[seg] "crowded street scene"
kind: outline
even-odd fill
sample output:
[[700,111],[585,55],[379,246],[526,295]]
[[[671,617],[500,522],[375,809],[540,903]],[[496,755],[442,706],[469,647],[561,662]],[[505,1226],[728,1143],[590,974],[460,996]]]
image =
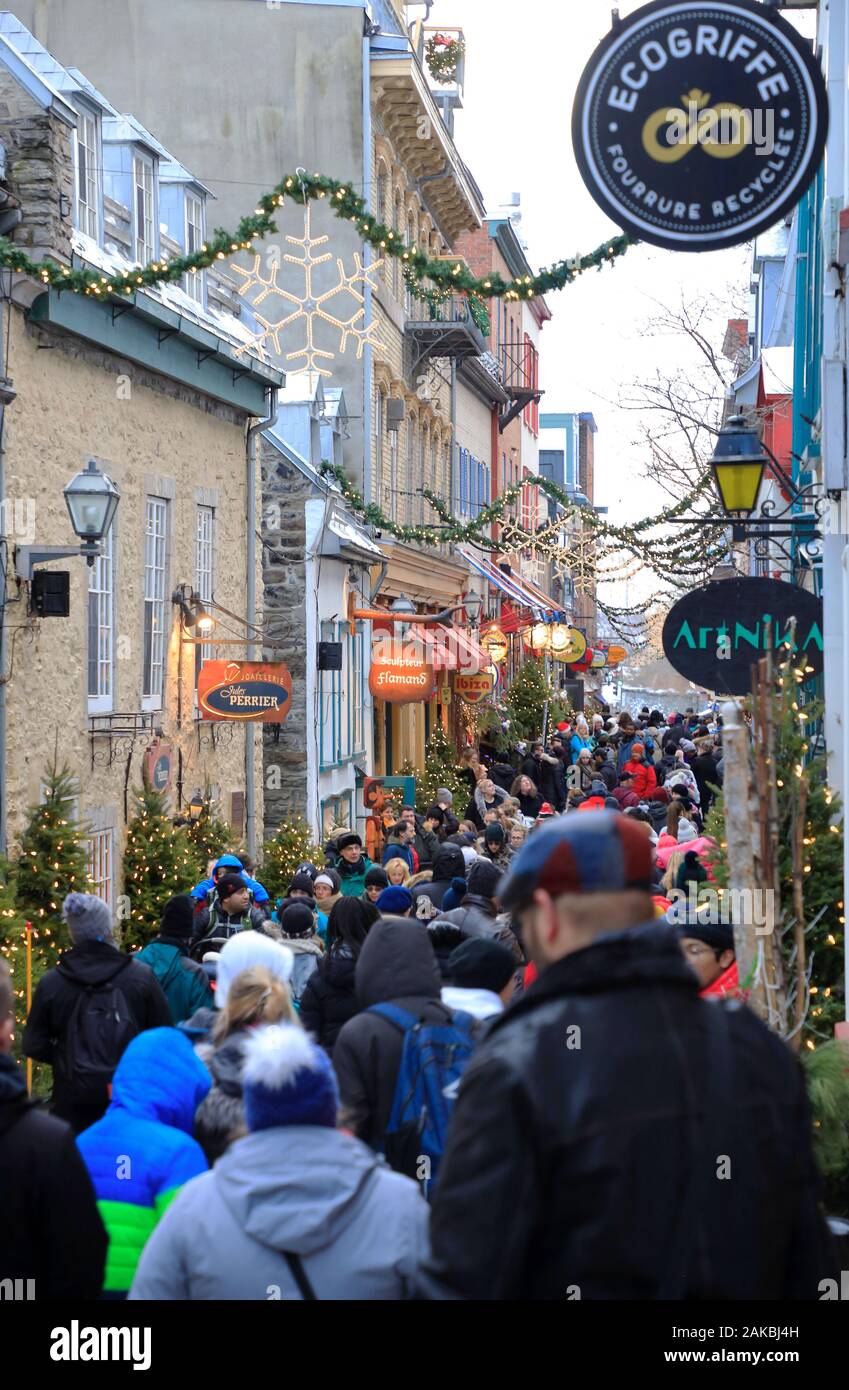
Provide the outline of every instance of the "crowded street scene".
[[[191,1371],[182,1303],[240,1302],[242,1343],[269,1335],[267,1304],[287,1302],[561,1302],[572,1345],[597,1345],[614,1303],[626,1323],[606,1354],[610,1372],[694,1364],[813,1365],[832,1351],[830,1303],[849,1299],[849,1044],[844,807],[849,770],[848,271],[849,0],[624,0],[617,8],[531,2],[522,15],[480,0],[16,0],[0,17],[0,1320],[35,1370],[106,1361],[112,1370]],[[218,1371],[245,1363],[225,1345]]]

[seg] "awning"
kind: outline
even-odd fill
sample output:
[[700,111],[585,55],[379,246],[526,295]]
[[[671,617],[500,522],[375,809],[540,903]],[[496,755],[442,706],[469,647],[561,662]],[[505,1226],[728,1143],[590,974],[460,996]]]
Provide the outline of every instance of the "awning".
[[440,625],[429,625],[411,624],[408,637],[422,643],[426,654],[425,658],[437,672],[453,671],[471,675],[480,673],[491,665],[491,658],[469,633],[458,627],[447,628]]
[[517,574],[507,574],[499,567],[484,557],[475,556],[466,550],[462,550],[463,557],[479,574],[500,590],[515,604],[531,609],[534,619],[540,620],[553,614],[565,614],[566,610],[530,581]]

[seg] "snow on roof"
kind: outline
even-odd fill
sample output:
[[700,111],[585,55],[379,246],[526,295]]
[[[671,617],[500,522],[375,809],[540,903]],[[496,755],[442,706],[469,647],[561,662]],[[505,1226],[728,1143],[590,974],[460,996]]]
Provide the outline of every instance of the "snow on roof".
[[26,65],[56,96],[66,97],[79,91],[81,83],[45,49],[15,15],[8,11],[0,11],[0,34],[11,48]]
[[[269,364],[251,347],[253,335],[250,329],[236,316],[211,306],[204,310],[178,283],[162,283],[155,286],[141,288],[136,292],[178,313],[184,318],[213,333],[229,345],[257,363]],[[124,273],[135,264],[116,251],[99,246],[97,242],[75,229],[71,237],[72,249],[86,264],[108,275]]]

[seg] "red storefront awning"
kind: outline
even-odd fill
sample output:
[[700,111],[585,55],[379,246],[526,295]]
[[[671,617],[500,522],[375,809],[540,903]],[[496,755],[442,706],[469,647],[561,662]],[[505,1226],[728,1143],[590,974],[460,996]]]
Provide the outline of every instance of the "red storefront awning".
[[491,657],[466,630],[456,627],[447,628],[437,624],[431,625],[412,624],[409,631],[409,637],[421,642],[426,654],[425,659],[433,665],[435,672],[453,671],[471,675],[480,673],[491,665]]

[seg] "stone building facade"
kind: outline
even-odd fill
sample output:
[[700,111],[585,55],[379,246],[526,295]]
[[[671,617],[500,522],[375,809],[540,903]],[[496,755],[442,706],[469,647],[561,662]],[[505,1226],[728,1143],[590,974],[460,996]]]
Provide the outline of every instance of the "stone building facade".
[[[122,888],[120,866],[125,829],[148,750],[171,750],[170,808],[177,816],[197,789],[213,796],[240,839],[261,816],[261,745],[257,739],[251,761],[257,792],[249,805],[246,728],[199,718],[195,693],[198,653],[171,597],[175,589],[201,591],[220,608],[221,620],[202,655],[224,657],[237,648],[217,645],[225,638],[243,642],[247,568],[248,426],[264,415],[283,374],[238,351],[245,332],[226,302],[236,306],[232,282],[216,277],[216,314],[177,288],[138,293],[119,304],[50,288],[24,275],[3,276],[2,335],[5,392],[2,494],[6,584],[3,608],[2,681],[5,739],[0,745],[5,850],[14,853],[29,807],[39,801],[46,767],[54,757],[71,771],[78,791],[74,811],[89,830],[94,889],[113,903]],[[119,235],[110,240],[109,225],[135,227],[132,211],[98,190],[97,236],[80,233],[78,123],[92,108],[84,81],[63,69],[25,33],[15,36],[17,62],[0,52],[0,137],[7,151],[6,204],[22,212],[12,236],[36,256],[103,269],[124,266]],[[41,618],[33,610],[23,547],[75,545],[61,490],[93,458],[121,491],[115,521],[94,567],[74,556],[35,567],[66,570],[70,577],[70,616]],[[105,130],[114,110],[101,104],[95,111]],[[18,519],[32,522],[23,535]]]

